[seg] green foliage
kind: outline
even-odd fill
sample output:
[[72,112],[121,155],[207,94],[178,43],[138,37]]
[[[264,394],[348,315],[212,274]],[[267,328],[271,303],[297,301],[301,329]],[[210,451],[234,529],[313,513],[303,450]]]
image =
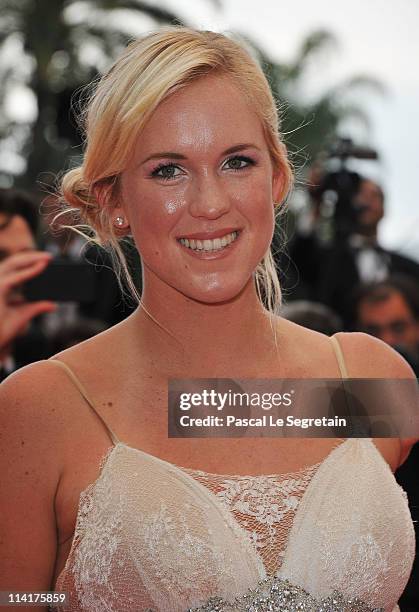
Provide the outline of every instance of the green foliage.
[[[6,106],[6,93],[18,83],[24,83],[33,93],[37,108],[36,119],[25,124],[11,119],[4,113],[0,113],[0,183],[7,185],[14,181],[19,185],[33,189],[40,181],[48,183],[61,170],[71,164],[70,160],[81,153],[81,137],[70,109],[76,105],[81,89],[105,69],[128,42],[131,34],[122,28],[121,10],[133,17],[142,16],[146,30],[151,24],[182,23],[178,16],[158,4],[138,0],[0,0],[0,110]],[[334,86],[313,103],[304,102],[299,93],[301,83],[306,75],[308,65],[319,61],[321,53],[332,50],[337,42],[331,33],[323,30],[312,33],[303,40],[293,60],[288,63],[276,63],[254,43],[251,44],[267,75],[278,103],[283,111],[282,130],[287,144],[297,166],[301,166],[305,159],[310,160],[335,139],[341,122],[351,116],[367,122],[367,118],[360,105],[349,102],[348,97],[355,90],[382,90],[381,84],[369,77],[358,76]],[[1,160],[14,154],[27,162],[20,175],[14,177],[12,170],[1,169]],[[20,50],[12,62],[4,62],[5,50],[12,41]],[[208,0],[219,7],[220,0]]]
[[[177,15],[164,8],[138,0],[54,0],[50,2],[43,0],[0,0],[0,78],[1,82],[0,107],[5,105],[5,92],[15,84],[15,77],[19,61],[27,61],[32,67],[27,77],[21,79],[33,92],[38,111],[34,123],[24,126],[6,118],[0,125],[0,154],[13,151],[26,159],[27,165],[21,176],[13,177],[10,172],[0,170],[0,181],[6,186],[15,178],[16,184],[33,189],[39,181],[48,182],[69,163],[69,158],[81,152],[81,142],[75,121],[70,112],[74,92],[95,78],[115,57],[131,38],[129,34],[114,24],[117,12],[124,11],[147,18],[157,25],[168,23],[182,23]],[[2,52],[11,40],[21,43],[20,57],[10,66],[2,68],[1,62]]]
[[351,101],[354,92],[371,92],[381,94],[386,92],[381,82],[371,76],[357,75],[334,85],[313,101],[306,101],[301,94],[301,85],[308,72],[309,67],[315,65],[318,70],[322,67],[322,55],[335,51],[337,41],[331,32],[320,30],[311,33],[302,41],[293,60],[286,64],[273,61],[255,41],[247,39],[257,56],[265,72],[281,112],[281,130],[290,153],[297,167],[306,167],[317,155],[325,150],[336,140],[343,122],[351,118],[367,127],[369,126],[368,117],[360,104]]

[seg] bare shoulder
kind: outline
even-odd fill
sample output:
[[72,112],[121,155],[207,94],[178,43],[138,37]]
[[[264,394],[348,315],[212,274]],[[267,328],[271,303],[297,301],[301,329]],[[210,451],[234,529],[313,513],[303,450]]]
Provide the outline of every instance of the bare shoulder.
[[112,364],[118,350],[117,335],[112,328],[88,340],[63,351],[46,360],[36,362],[19,369],[7,378],[0,386],[0,416],[3,433],[7,425],[13,431],[27,431],[28,435],[37,436],[38,433],[43,432],[42,438],[58,439],[60,447],[77,433],[77,427],[83,432],[87,421],[81,421],[79,417],[87,415],[82,397],[78,388],[70,378],[68,369],[61,366],[66,364],[78,380],[94,390],[96,386],[104,385],[107,379],[107,375],[112,373]]
[[[339,332],[333,335],[341,348],[350,377],[357,378],[415,378],[414,372],[404,358],[390,346],[379,339],[363,332]],[[281,318],[278,328],[280,335],[282,332],[289,345],[298,347],[302,354],[309,352],[319,354],[319,350],[324,356],[324,351],[330,352],[331,346],[330,337],[322,333],[310,329],[290,321]]]
[[363,332],[338,332],[335,336],[341,347],[351,376],[355,378],[359,377],[372,378],[398,378],[402,379],[409,378],[415,379],[415,375],[412,369],[405,359],[393,348],[381,340]]
[[[339,343],[343,352],[349,376],[355,378],[371,378],[404,379],[416,381],[415,373],[405,359],[393,348],[379,339],[362,332],[340,332],[334,335]],[[399,466],[407,459],[413,445],[418,441],[418,437],[410,437],[399,440],[401,444]]]
[[[63,457],[66,444],[77,432],[77,419],[74,418],[74,414],[80,404],[80,394],[75,385],[69,379],[68,373],[58,364],[56,358],[31,363],[11,374],[0,386],[0,431],[3,438],[9,435],[14,439],[16,435],[31,441],[30,446],[34,451],[34,461],[42,448],[43,456],[50,456],[53,452]],[[57,355],[59,361],[66,363],[70,362],[76,370],[82,372],[86,363],[98,364],[98,360],[92,359],[93,353],[87,353],[85,349],[77,349],[71,353],[70,349]],[[55,456],[53,461],[57,462],[59,456]]]
[[58,455],[62,446],[66,423],[64,417],[65,394],[63,392],[63,377],[57,366],[46,360],[33,363],[18,370],[8,377],[0,386],[0,428],[2,440],[1,448],[9,453],[18,451],[13,443],[18,441],[22,452],[24,445],[26,453],[32,452],[34,462],[38,460],[40,451],[43,457],[50,457],[54,454],[55,463],[59,464]]
[[[400,354],[381,340],[362,332],[338,332],[334,336],[337,341],[342,353],[347,372],[349,378],[365,378],[406,379],[414,381],[415,385],[408,388],[416,391],[416,396],[412,399],[417,401],[417,391],[415,374],[410,366]],[[281,319],[279,328],[283,334],[283,345],[287,344],[288,352],[295,361],[303,365],[302,372],[308,372],[308,376],[331,377],[338,375],[336,369],[336,356],[334,356],[330,338],[323,334],[306,328],[292,322]],[[406,460],[413,444],[418,441],[416,437],[410,437],[401,439],[387,438],[375,439],[376,444],[394,470]],[[394,404],[401,406],[400,400]]]
[[56,486],[60,476],[62,465],[62,443],[65,426],[60,408],[60,398],[62,398],[62,390],[59,377],[53,365],[47,361],[40,361],[22,368],[11,375],[0,385],[0,458],[11,471],[20,464],[23,474],[30,476],[42,475],[42,482],[47,486],[47,479],[51,487]]
[[2,423],[10,419],[15,423],[15,427],[21,429],[26,421],[35,420],[43,428],[49,428],[47,424],[52,412],[56,412],[57,398],[59,399],[60,377],[55,365],[46,360],[30,364],[18,370],[6,378],[0,386],[0,406]]
[[[334,335],[342,351],[349,377],[354,378],[368,378],[415,379],[415,375],[411,367],[401,355],[390,346],[379,339],[363,332],[339,332]],[[323,357],[332,350],[331,343],[331,338],[324,334],[304,327],[289,321],[281,320],[281,329],[289,345],[298,349],[300,358],[307,353],[312,361],[313,354]],[[322,368],[326,364],[322,363]]]

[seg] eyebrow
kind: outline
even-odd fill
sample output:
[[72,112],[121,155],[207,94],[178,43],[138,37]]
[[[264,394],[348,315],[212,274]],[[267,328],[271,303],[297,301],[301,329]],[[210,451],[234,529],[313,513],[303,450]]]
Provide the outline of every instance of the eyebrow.
[[[187,156],[174,152],[160,152],[147,157],[141,164],[141,165],[151,160],[165,158],[181,160],[186,160]],[[259,147],[253,144],[249,143],[243,143],[232,146],[222,152],[222,156],[234,153],[248,148],[252,148],[256,149],[260,151]]]

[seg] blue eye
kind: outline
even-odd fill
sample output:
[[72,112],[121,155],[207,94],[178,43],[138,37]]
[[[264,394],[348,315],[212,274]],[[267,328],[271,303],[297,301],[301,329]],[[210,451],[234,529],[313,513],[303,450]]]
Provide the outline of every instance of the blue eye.
[[156,168],[152,171],[151,176],[161,178],[164,180],[170,180],[178,177],[180,175],[175,173],[176,169],[180,171],[179,167],[171,163],[166,164],[161,164]]
[[251,165],[255,165],[255,161],[249,157],[243,156],[234,156],[227,160],[225,164],[229,165],[229,169],[236,171],[242,170],[246,168]]

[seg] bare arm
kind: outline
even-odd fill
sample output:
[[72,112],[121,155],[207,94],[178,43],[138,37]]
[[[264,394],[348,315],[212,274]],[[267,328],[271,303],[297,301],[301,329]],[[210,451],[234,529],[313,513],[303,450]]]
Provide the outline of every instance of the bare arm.
[[[350,377],[396,379],[406,379],[416,383],[415,373],[405,359],[394,349],[379,339],[362,332],[354,332],[348,333],[340,332],[337,336],[345,356]],[[417,436],[400,439],[400,453],[398,465],[399,467],[407,458],[413,445],[419,440]]]
[[[57,545],[57,535],[54,504],[61,468],[56,412],[49,398],[57,397],[46,375],[51,373],[47,364],[40,362],[17,371],[0,386],[0,591],[45,591],[53,589],[51,583],[54,569]],[[29,610],[46,610],[46,606],[24,607]]]

